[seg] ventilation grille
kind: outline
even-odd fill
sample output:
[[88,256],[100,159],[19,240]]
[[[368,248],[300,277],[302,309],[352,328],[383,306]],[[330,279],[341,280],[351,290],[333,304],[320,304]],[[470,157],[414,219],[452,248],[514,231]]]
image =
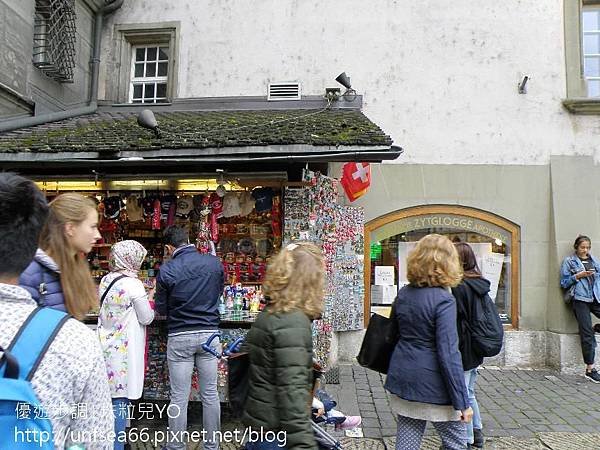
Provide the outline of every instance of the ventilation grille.
[[276,83],[269,83],[268,88],[268,101],[295,100],[300,100],[301,97],[300,92],[300,82],[278,82]]

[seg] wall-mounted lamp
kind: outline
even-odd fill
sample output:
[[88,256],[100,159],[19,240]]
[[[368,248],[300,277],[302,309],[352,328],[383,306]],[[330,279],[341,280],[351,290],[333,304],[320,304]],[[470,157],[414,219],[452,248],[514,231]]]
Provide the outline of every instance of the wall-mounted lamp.
[[154,131],[156,139],[161,137],[161,136],[158,124],[156,119],[152,111],[148,109],[144,109],[138,114],[137,121],[138,125],[144,128],[150,129]]
[[338,101],[341,95],[346,101],[351,102],[355,100],[357,95],[355,90],[352,89],[350,79],[344,71],[335,78],[335,80],[347,89],[342,95],[340,88],[326,88],[325,98],[331,101]]
[[521,94],[527,94],[527,82],[529,81],[530,77],[528,76],[524,76],[521,81],[518,85],[518,93]]

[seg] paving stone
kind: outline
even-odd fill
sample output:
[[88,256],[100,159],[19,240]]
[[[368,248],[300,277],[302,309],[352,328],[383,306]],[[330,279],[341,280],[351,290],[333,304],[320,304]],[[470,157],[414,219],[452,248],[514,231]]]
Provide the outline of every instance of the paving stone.
[[364,437],[371,438],[381,438],[382,436],[380,428],[371,428],[363,427],[362,429]]
[[375,411],[375,407],[374,403],[370,402],[360,402],[359,400],[358,405],[360,410],[371,411]]
[[376,418],[363,418],[362,422],[362,426],[365,428],[374,427],[380,427],[380,423],[378,419]]

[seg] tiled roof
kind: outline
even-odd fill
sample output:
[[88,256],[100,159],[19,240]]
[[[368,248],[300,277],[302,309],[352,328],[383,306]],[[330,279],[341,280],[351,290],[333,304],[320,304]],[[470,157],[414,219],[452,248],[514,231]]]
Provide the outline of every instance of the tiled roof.
[[13,153],[48,153],[91,152],[107,156],[125,152],[141,152],[156,150],[191,149],[200,156],[203,149],[225,149],[229,147],[264,146],[275,146],[297,144],[312,146],[343,147],[351,146],[370,147],[390,147],[392,139],[358,110],[317,110],[239,111],[172,111],[155,113],[162,135],[157,139],[151,130],[141,128],[136,122],[137,114],[130,112],[107,112],[101,112],[0,134],[0,154]]

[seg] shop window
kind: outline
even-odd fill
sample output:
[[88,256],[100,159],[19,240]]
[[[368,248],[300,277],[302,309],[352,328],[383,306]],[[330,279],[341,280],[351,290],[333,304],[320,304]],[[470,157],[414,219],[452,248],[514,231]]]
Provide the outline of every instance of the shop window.
[[154,46],[134,46],[132,53],[132,59],[130,91],[130,102],[135,103],[163,103],[167,101],[167,89],[169,58],[169,48],[166,46],[152,45]]
[[503,323],[517,327],[519,278],[518,266],[519,244],[519,227],[508,220],[480,210],[456,206],[438,205],[430,205],[402,210],[374,220],[365,225],[365,250],[369,250],[370,256],[365,265],[365,289],[367,293],[365,304],[365,317],[378,310],[388,310],[395,297],[397,290],[407,283],[406,274],[406,258],[419,239],[428,234],[435,233],[445,235],[454,242],[465,242],[471,245],[477,257],[483,276],[492,282],[490,295],[496,304]]
[[[170,102],[175,95],[177,84],[177,76],[179,23],[174,22],[169,23],[116,25],[115,29],[119,44],[109,50],[107,71],[114,70],[119,76],[106,77],[105,99],[117,103],[163,103]],[[119,62],[111,67],[112,61]]]

